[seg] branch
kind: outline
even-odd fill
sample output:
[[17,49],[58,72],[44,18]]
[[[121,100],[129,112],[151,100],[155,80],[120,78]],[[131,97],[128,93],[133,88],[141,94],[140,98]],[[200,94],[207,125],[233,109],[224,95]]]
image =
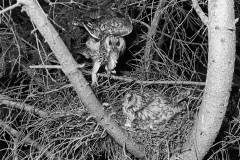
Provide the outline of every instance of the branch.
[[[109,77],[116,80],[120,80],[128,82],[133,82],[134,80],[134,83],[146,85],[155,84],[165,84],[172,85],[170,84],[175,85],[192,85],[205,86],[205,82],[200,82],[184,81],[161,81],[163,80],[150,81],[138,80],[132,77],[128,77],[116,76],[112,75]],[[99,76],[108,78],[109,76],[105,74],[98,73],[97,75]],[[89,74],[91,74],[91,72],[89,71],[81,71]]]
[[[24,137],[26,138],[22,139],[24,143],[25,144],[33,146],[33,147],[39,151],[45,151],[43,152],[45,156],[46,156],[50,159],[52,159],[56,156],[53,155],[55,154],[47,150],[46,149],[46,148],[35,141],[28,137]],[[11,127],[1,120],[0,121],[0,125],[3,129],[7,130],[9,134],[10,134],[17,139],[19,139],[20,136],[21,138],[21,134],[16,130]]]
[[[54,119],[56,119],[60,117],[71,115],[77,115],[81,117],[83,112],[82,110],[78,110],[70,111],[62,113],[49,113],[43,110],[38,108],[39,107],[34,106],[21,102],[15,102],[9,97],[0,94],[0,104],[6,104],[4,105],[8,106],[21,110],[23,110],[29,113],[38,115],[39,116],[43,118],[50,117]],[[70,87],[72,86],[67,86]]]
[[[43,69],[49,68],[62,69],[62,66],[58,65],[32,65],[28,67],[32,69],[36,69],[45,68]],[[78,63],[77,68],[82,68],[86,65],[84,64],[79,64]]]
[[192,4],[193,2],[192,6],[195,10],[196,12],[199,16],[202,21],[205,25],[208,25],[208,18],[202,10],[200,6],[199,5],[197,0],[192,0]]
[[37,1],[33,0],[19,0],[17,1],[23,5],[23,10],[27,13],[31,20],[36,26],[39,31],[45,39],[45,40],[49,45],[62,67],[63,71],[69,79],[78,95],[78,96],[91,114],[100,125],[122,146],[126,145],[126,149],[134,155],[139,158],[144,157],[145,153],[143,148],[139,145],[134,142],[133,139],[128,136],[124,131],[115,121],[111,120],[110,115],[103,108],[91,89],[91,88],[81,72],[77,68],[77,62],[73,58],[71,54],[57,32],[47,18],[47,15],[43,11]]
[[154,15],[153,19],[151,23],[151,27],[149,31],[148,29],[148,33],[147,37],[148,39],[146,43],[146,47],[144,55],[145,69],[147,71],[149,70],[150,62],[152,59],[152,55],[150,55],[152,47],[154,37],[155,37],[156,32],[160,18],[160,16],[162,13],[162,9],[165,4],[166,0],[160,0]]
[[[164,81],[160,80],[152,81],[147,81],[137,80],[136,78],[130,77],[126,77],[111,75],[110,78],[117,80],[121,80],[127,82],[131,82],[135,81],[135,83],[140,84],[150,85],[151,84],[166,84],[185,85],[192,85],[205,86],[205,82],[200,82],[184,81]],[[62,67],[58,65],[33,65],[35,66],[30,66],[30,68],[54,68],[61,69]],[[96,75],[103,77],[109,78],[110,77],[106,74],[99,73]],[[82,70],[82,72],[86,73],[90,75],[91,75],[91,73],[90,71]],[[79,66],[78,64],[78,68],[82,68],[84,65],[80,64]]]
[[10,106],[14,108],[18,108],[17,109],[28,111],[27,112],[36,114],[42,117],[46,117],[48,115],[45,111],[41,110],[36,107],[36,108],[32,106],[21,102],[17,102],[11,101],[11,98],[0,94],[0,104],[4,104],[8,106]]
[[140,20],[134,19],[132,19],[133,22],[142,24],[144,26],[148,28],[148,30],[151,30],[151,27],[147,24],[144,22]]
[[21,5],[18,3],[15,4],[10,6],[0,11],[0,14],[4,14],[3,13],[13,9]]

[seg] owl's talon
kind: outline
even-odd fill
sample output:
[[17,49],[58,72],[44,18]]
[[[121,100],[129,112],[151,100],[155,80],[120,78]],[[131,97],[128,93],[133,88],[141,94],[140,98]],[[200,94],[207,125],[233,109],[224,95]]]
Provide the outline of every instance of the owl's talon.
[[78,64],[78,68],[83,68],[85,65],[85,63],[81,63],[83,64]]
[[97,75],[96,74],[92,74],[92,82],[91,86],[99,86],[97,79]]
[[99,86],[98,82],[92,82],[91,85],[92,87],[96,87]]
[[96,81],[92,81],[91,86],[95,87],[99,86],[98,82]]
[[127,127],[131,128],[131,124],[127,123],[123,125],[125,126],[123,127]]
[[110,71],[107,72],[108,78],[109,76],[110,78],[111,74],[116,74],[116,71],[114,70]]
[[124,126],[127,127],[131,128],[132,127],[131,123],[132,125],[132,121],[127,118],[126,122],[125,122]]
[[123,129],[133,132],[136,131],[132,128],[127,126],[122,126]]
[[[109,107],[113,108],[112,107],[109,103],[104,102],[103,104],[102,102],[102,107],[103,105],[104,109],[107,109]],[[108,116],[111,118],[113,116],[117,114],[115,113],[117,112],[114,111],[110,112]]]
[[110,105],[110,104],[105,102],[101,104],[103,105],[101,106],[105,107],[109,107]]

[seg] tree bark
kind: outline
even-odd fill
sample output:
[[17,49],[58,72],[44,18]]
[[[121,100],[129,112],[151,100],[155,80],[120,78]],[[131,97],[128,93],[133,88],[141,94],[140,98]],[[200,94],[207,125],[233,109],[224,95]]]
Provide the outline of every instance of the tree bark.
[[171,159],[181,158],[187,160],[202,160],[209,150],[215,139],[218,133],[222,123],[226,110],[230,94],[232,84],[234,67],[235,57],[235,50],[236,42],[235,29],[234,8],[234,4],[233,0],[208,0],[208,15],[209,15],[207,23],[208,31],[209,48],[208,63],[208,67],[205,91],[203,96],[203,100],[198,115],[195,120],[195,123],[187,141],[184,145],[182,151],[181,155],[173,156]]
[[91,89],[88,83],[85,79],[82,73],[77,68],[77,63],[73,58],[62,40],[57,32],[47,18],[47,16],[39,5],[37,1],[33,0],[17,0],[22,5],[22,9],[26,12],[36,27],[37,30],[41,33],[45,40],[49,45],[62,67],[63,71],[69,79],[73,86],[79,97],[92,115],[99,124],[121,145],[123,146],[125,145],[129,152],[130,152],[137,157],[144,157],[145,153],[143,149],[140,145],[136,144],[132,139],[128,137],[124,130],[119,127],[116,122],[112,121],[108,113],[104,111],[104,108],[103,108]]

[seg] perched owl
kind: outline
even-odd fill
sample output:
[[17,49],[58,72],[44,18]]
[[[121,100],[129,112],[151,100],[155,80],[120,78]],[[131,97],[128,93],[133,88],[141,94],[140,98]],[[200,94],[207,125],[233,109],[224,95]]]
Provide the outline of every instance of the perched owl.
[[139,128],[143,130],[149,129],[154,130],[156,130],[158,126],[165,122],[169,120],[176,114],[184,110],[186,106],[184,101],[188,96],[190,94],[189,91],[183,92],[171,99],[157,92],[158,91],[153,91],[145,90],[142,94],[138,91],[131,91],[127,93],[124,97],[123,110],[123,114],[127,117],[125,125],[125,127],[132,127],[132,124],[135,124]]
[[87,58],[91,58],[93,62],[92,77],[92,85],[98,85],[97,78],[97,73],[101,65],[105,65],[105,69],[109,75],[112,71],[114,74],[114,70],[116,66],[118,58],[124,51],[126,46],[124,38],[120,36],[116,36],[110,35],[100,41],[90,37],[89,38],[86,43],[86,46],[76,52],[83,55]]
[[87,54],[83,53],[83,55],[89,54],[94,63],[92,71],[92,85],[98,85],[97,80],[97,73],[101,65],[105,64],[105,68],[108,73],[115,73],[114,68],[116,67],[117,61],[120,55],[124,52],[126,47],[126,43],[123,37],[131,32],[133,28],[131,20],[129,16],[125,16],[119,12],[112,9],[109,10],[105,8],[106,12],[98,12],[102,10],[98,9],[88,16],[91,20],[86,21],[83,19],[74,19],[72,23],[77,26],[83,26],[87,30],[91,37],[87,40],[86,45],[87,48],[91,50],[86,53]]

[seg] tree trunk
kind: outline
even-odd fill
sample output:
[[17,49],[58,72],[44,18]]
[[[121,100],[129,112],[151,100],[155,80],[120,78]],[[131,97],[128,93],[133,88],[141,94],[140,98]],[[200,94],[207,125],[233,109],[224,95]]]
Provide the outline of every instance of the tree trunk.
[[235,50],[236,42],[235,29],[234,8],[234,4],[233,0],[208,0],[208,15],[209,15],[207,23],[208,31],[209,48],[208,63],[208,67],[205,91],[203,96],[203,100],[198,115],[195,120],[195,123],[187,141],[184,145],[182,151],[180,155],[174,156],[170,159],[182,158],[185,160],[202,160],[209,150],[215,139],[218,133],[222,123],[226,110],[230,94],[232,84],[234,67],[235,57]]

